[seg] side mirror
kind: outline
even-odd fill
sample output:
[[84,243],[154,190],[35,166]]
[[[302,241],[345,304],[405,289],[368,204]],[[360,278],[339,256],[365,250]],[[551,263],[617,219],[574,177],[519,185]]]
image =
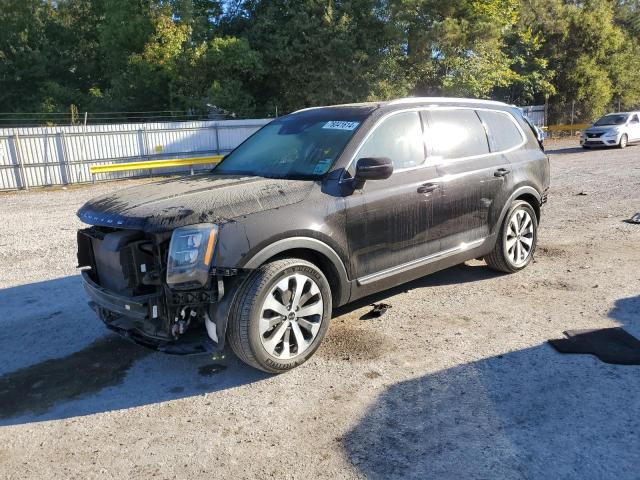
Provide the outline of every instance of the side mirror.
[[393,164],[390,158],[383,157],[379,157],[375,158],[361,158],[357,161],[355,174],[353,183],[355,189],[361,189],[367,180],[383,180],[389,178],[393,172]]
[[542,150],[543,149],[544,151],[544,145],[545,135],[544,131],[540,128],[536,126],[535,129],[536,134],[536,138]]

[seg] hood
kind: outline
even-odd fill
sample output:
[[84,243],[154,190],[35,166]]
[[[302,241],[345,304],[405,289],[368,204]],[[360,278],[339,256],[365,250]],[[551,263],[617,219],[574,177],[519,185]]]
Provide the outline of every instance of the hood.
[[592,126],[585,130],[586,133],[604,133],[624,127],[624,125],[613,125],[611,126]]
[[169,231],[181,226],[203,223],[224,223],[238,217],[298,203],[307,197],[315,185],[314,181],[270,179],[258,177],[219,176],[207,174],[163,181],[130,188],[97,197],[87,202],[76,214],[85,223],[92,225],[137,229],[149,232],[158,232]]

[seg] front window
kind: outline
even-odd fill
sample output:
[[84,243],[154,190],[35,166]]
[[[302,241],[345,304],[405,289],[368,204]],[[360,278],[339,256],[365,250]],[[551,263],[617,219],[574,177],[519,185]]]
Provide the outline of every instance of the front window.
[[606,115],[595,122],[594,126],[607,126],[622,125],[626,124],[629,115],[623,114],[610,114]]
[[258,176],[274,178],[294,178],[310,179],[322,177],[328,172],[366,117],[360,111],[349,115],[337,111],[333,116],[331,109],[315,112],[305,112],[284,117],[272,122],[257,132],[227,156],[215,169],[215,174],[224,174]]
[[391,159],[396,170],[417,167],[425,162],[425,150],[421,120],[417,111],[395,114],[383,122],[369,137],[358,153],[358,158],[377,157],[386,157]]

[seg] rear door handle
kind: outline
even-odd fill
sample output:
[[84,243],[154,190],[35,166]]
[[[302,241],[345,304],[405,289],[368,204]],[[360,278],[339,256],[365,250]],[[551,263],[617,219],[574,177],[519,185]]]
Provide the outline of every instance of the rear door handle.
[[504,168],[500,168],[494,172],[494,176],[497,177],[503,177],[511,173],[511,170]]
[[418,193],[423,194],[430,193],[434,191],[439,188],[439,185],[434,183],[427,183],[418,187],[417,192]]

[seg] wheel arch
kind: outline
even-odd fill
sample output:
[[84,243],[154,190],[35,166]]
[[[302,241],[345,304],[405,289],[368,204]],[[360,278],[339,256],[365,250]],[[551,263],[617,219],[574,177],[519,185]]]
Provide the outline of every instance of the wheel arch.
[[541,214],[540,199],[536,196],[531,193],[524,193],[515,198],[510,202],[521,200],[525,201],[530,204],[534,211],[536,215],[536,219],[539,224]]
[[323,273],[329,282],[333,299],[333,306],[343,305],[349,300],[350,292],[350,283],[347,272],[342,259],[334,249],[320,240],[307,237],[293,237],[279,240],[265,247],[244,263],[243,268],[248,269],[255,269],[268,262],[277,259],[288,257],[302,258],[316,265]]
[[494,234],[498,232],[504,220],[505,216],[513,203],[518,200],[523,200],[530,204],[534,211],[538,222],[540,221],[541,209],[540,211],[541,199],[541,195],[534,187],[526,185],[528,186],[522,186],[516,189],[505,203],[503,207],[497,222],[493,227],[492,232]]

